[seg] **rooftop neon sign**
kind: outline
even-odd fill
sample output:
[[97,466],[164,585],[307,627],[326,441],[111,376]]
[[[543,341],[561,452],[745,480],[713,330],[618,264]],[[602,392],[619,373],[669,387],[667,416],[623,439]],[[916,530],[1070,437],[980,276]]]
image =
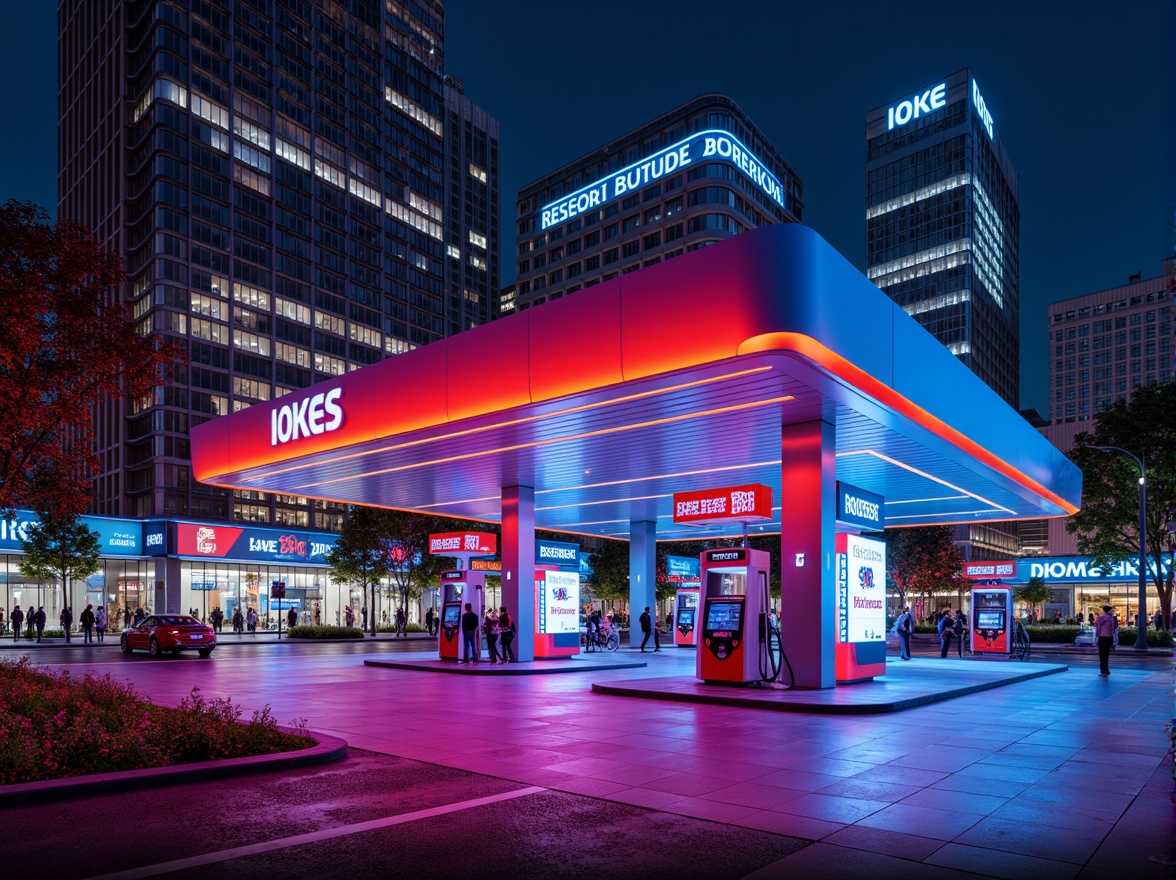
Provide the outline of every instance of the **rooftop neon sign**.
[[680,141],[551,203],[541,208],[541,229],[547,229],[663,178],[699,160],[722,160],[734,166],[782,208],[785,204],[781,184],[765,165],[732,134],[722,130],[706,130],[692,135]]

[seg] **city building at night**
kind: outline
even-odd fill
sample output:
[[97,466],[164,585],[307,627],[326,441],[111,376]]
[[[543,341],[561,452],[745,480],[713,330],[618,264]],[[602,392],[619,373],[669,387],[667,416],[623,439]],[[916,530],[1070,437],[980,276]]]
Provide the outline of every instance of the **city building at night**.
[[[1002,141],[998,125],[971,70],[964,69],[870,111],[866,118],[866,275],[1014,408],[1019,404],[1019,210],[1018,177]],[[1014,524],[960,525],[954,537],[966,559],[996,559],[1019,554],[1020,541]]]
[[[95,481],[95,514],[128,517],[183,517],[331,531],[342,525],[343,506],[330,501],[201,485],[190,476],[189,429],[202,423],[429,343],[493,317],[497,278],[497,123],[457,92],[447,102],[443,78],[443,6],[436,0],[379,3],[372,0],[246,2],[61,0],[59,7],[59,217],[84,223],[127,261],[125,297],[144,333],[158,333],[190,353],[175,382],[147,400],[111,404],[94,421],[103,466]],[[461,139],[447,145],[446,125],[460,129]],[[447,243],[461,250],[460,261],[447,256]]]
[[755,227],[802,220],[802,182],[780,153],[732,99],[723,95],[711,94],[698,97],[520,189],[518,196],[515,310],[520,311],[723,240]]

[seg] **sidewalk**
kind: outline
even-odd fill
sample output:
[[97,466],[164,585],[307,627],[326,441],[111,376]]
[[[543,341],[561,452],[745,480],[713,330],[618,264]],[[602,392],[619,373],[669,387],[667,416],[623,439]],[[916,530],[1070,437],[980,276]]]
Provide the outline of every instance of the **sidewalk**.
[[[408,633],[404,638],[392,633],[379,633],[374,637],[366,633],[362,638],[326,639],[291,639],[283,629],[280,639],[277,630],[259,630],[255,634],[224,632],[217,635],[217,649],[237,645],[290,643],[295,644],[359,644],[376,641],[404,641],[435,642],[437,638],[426,633]],[[121,632],[107,632],[104,642],[100,643],[96,641],[88,645],[84,643],[82,634],[75,634],[68,642],[63,638],[44,638],[38,643],[35,638],[30,640],[23,637],[18,641],[14,641],[11,635],[0,636],[0,650],[36,650],[49,647],[58,648],[119,648]]]

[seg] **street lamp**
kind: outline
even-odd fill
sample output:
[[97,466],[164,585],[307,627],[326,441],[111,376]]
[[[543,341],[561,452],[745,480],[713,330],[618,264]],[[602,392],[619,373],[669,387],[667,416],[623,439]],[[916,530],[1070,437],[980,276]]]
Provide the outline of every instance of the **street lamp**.
[[1137,614],[1137,640],[1134,648],[1138,651],[1147,651],[1146,628],[1146,576],[1147,568],[1146,545],[1146,492],[1144,459],[1121,448],[1110,446],[1088,446],[1087,448],[1106,453],[1122,453],[1136,462],[1140,469],[1139,486],[1139,572]]

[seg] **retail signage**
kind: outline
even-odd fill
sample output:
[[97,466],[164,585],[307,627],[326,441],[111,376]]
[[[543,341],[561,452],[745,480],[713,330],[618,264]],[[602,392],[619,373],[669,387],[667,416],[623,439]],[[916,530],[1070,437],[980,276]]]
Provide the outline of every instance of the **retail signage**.
[[698,161],[723,161],[734,166],[782,208],[785,204],[781,184],[765,165],[732,134],[723,130],[707,130],[699,132],[542,207],[540,211],[540,226],[542,230],[572,219],[578,215],[600,207],[624,195],[654,182]]
[[343,394],[341,386],[315,394],[302,399],[281,404],[271,412],[271,423],[270,446],[276,446],[299,439],[337,430],[344,424],[344,413],[339,401]]
[[[1138,557],[1133,557],[1106,568],[1099,567],[1092,557],[1069,557],[1065,558],[1034,558],[1017,560],[1017,582],[1026,582],[1031,578],[1040,577],[1047,583],[1095,583],[1119,581],[1137,582],[1139,575]],[[1162,565],[1165,576],[1170,566],[1170,556],[1166,555]],[[1154,568],[1154,560],[1149,560],[1149,570]]]
[[993,118],[982,96],[979,91],[977,82],[974,78],[971,82],[971,94],[973,104],[984,128],[989,138],[993,138],[994,134],[994,127]]
[[667,555],[665,558],[666,562],[666,580],[671,583],[683,587],[700,587],[700,562],[698,556],[684,557]]
[[1015,578],[1017,566],[1017,560],[1007,560],[1005,561],[981,561],[964,563],[963,573],[965,577],[974,579],[993,578]]
[[496,543],[496,536],[492,533],[459,532],[457,533],[438,533],[429,535],[429,552],[434,555],[455,556],[492,556],[497,552]]
[[145,522],[143,526],[143,532],[144,554],[151,556],[167,555],[168,551],[167,540],[167,522]]
[[946,106],[946,81],[895,104],[887,109],[887,129],[891,130],[904,125],[913,120],[931,113]]
[[837,520],[844,523],[879,530],[884,529],[883,496],[863,490],[849,484],[837,481]]
[[470,562],[470,569],[475,571],[494,572],[501,572],[502,565],[501,560],[473,559]]
[[838,639],[843,643],[884,641],[886,633],[886,594],[885,543],[851,534],[845,536],[846,552],[838,555],[837,569],[839,592]]
[[577,572],[546,571],[537,573],[537,581],[542,575],[542,585],[539,598],[539,614],[540,634],[579,633],[580,580]]
[[286,583],[283,581],[273,581],[271,584],[271,591],[270,598],[277,599],[281,599],[285,598],[286,592]]
[[550,565],[556,565],[578,571],[580,548],[578,544],[567,542],[558,542],[543,540],[536,540],[535,544],[536,548],[535,564]]
[[[143,523],[138,520],[126,520],[81,516],[80,522],[98,535],[100,556],[143,556]],[[0,550],[24,551],[23,543],[29,536],[31,527],[40,522],[39,514],[28,510],[17,510],[11,518],[0,519]]]
[[726,522],[741,522],[771,518],[772,512],[771,488],[759,483],[741,486],[673,494],[673,523]]
[[707,562],[712,565],[716,563],[744,563],[747,557],[746,550],[739,548],[733,548],[729,549],[713,550],[706,551]]
[[326,558],[338,537],[330,534],[287,532],[269,529],[224,526],[215,524],[187,523],[177,523],[177,552],[179,556],[217,558],[253,561],[296,562],[326,565]]

